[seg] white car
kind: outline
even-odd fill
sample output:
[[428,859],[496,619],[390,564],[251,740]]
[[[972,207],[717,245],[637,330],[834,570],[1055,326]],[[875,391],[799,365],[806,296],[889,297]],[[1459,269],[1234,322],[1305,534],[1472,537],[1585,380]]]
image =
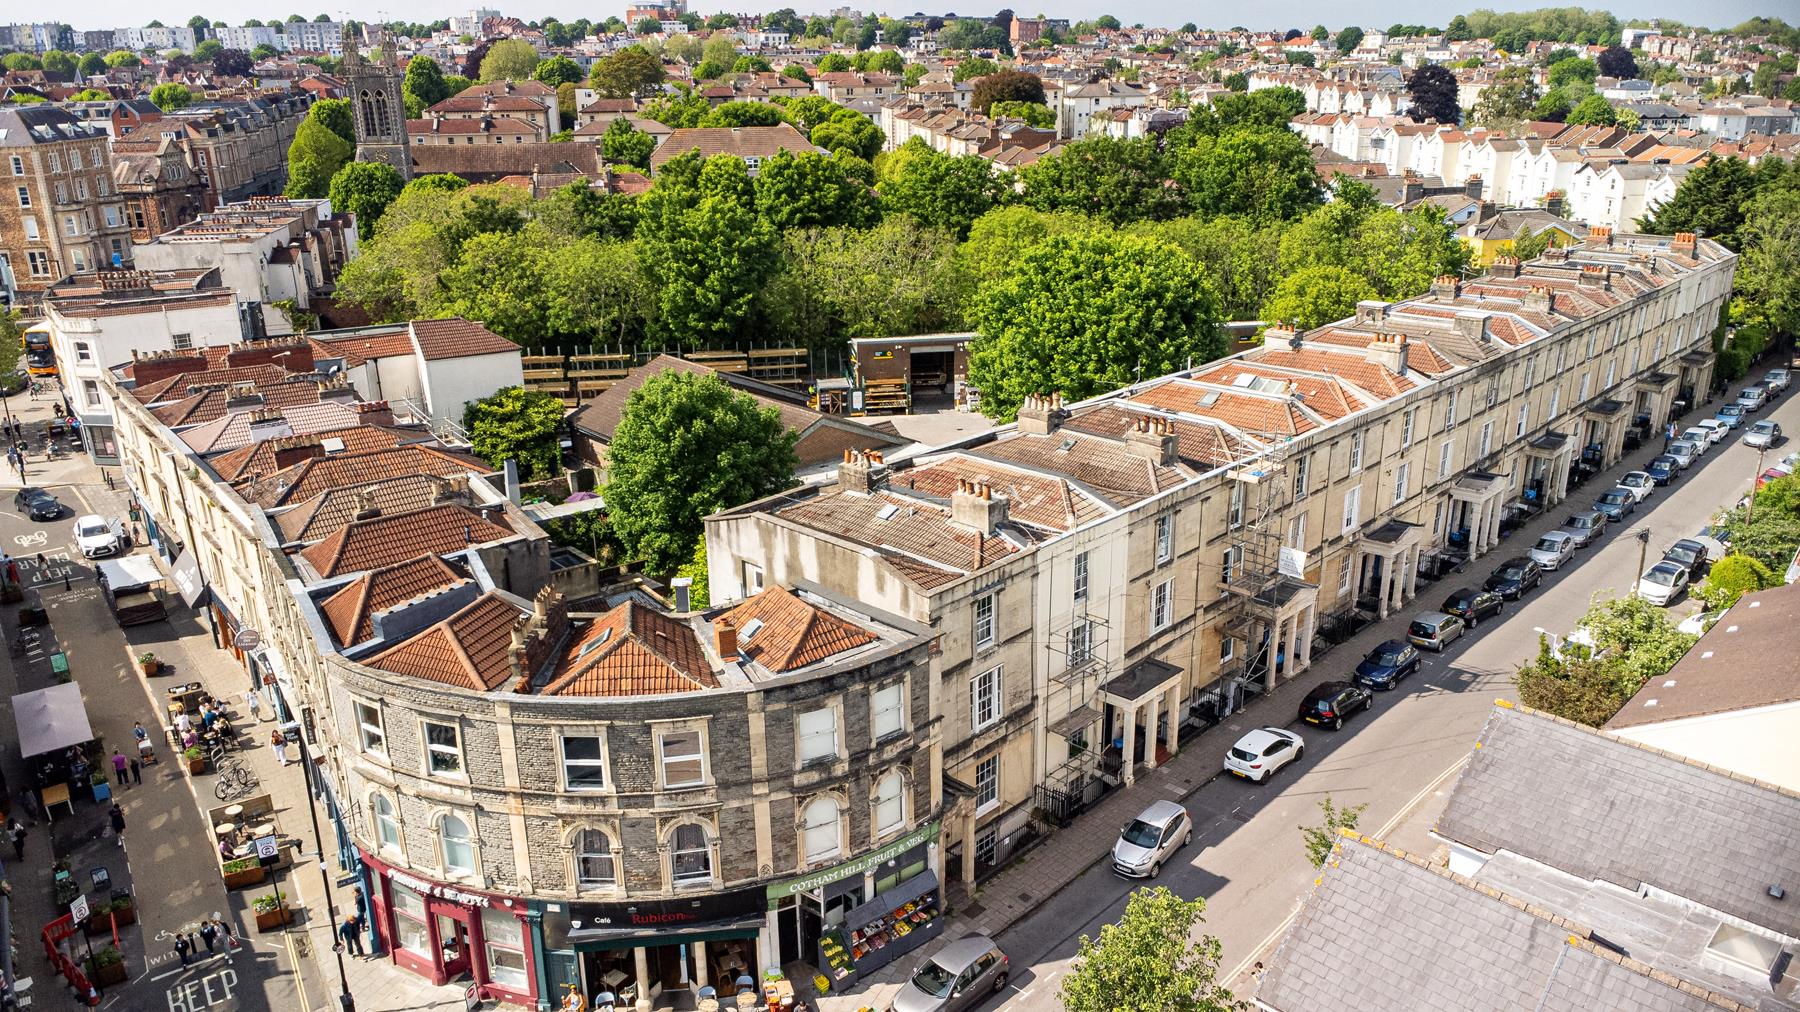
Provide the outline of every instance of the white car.
[[129,540],[121,521],[116,517],[108,520],[96,515],[81,515],[72,526],[77,546],[84,557],[90,559],[116,554],[129,546]]
[[1775,391],[1785,391],[1790,384],[1790,374],[1788,369],[1776,368],[1766,372],[1762,382]]
[[1682,432],[1679,438],[1683,441],[1691,443],[1695,446],[1697,454],[1702,453],[1711,448],[1715,443],[1710,429],[1697,426],[1693,426]]
[[1124,826],[1112,854],[1114,872],[1132,878],[1156,877],[1164,863],[1180,848],[1191,842],[1193,824],[1186,810],[1172,801],[1160,800],[1153,803],[1131,822]]
[[1530,558],[1546,571],[1558,570],[1563,563],[1574,555],[1577,546],[1573,536],[1561,531],[1552,531],[1543,535],[1528,553]]
[[1677,627],[1679,632],[1697,636],[1702,635],[1724,614],[1724,610],[1709,612],[1698,612],[1682,620]]
[[1224,771],[1255,782],[1262,782],[1286,765],[1301,758],[1304,753],[1304,741],[1299,735],[1281,728],[1271,726],[1252,730],[1239,739],[1229,750],[1223,762]]
[[1709,436],[1709,444],[1716,445],[1724,440],[1731,434],[1731,428],[1724,423],[1713,418],[1696,421],[1693,428],[1707,429]]
[[1627,473],[1620,478],[1618,487],[1629,491],[1634,497],[1637,503],[1641,503],[1654,494],[1655,486],[1654,481],[1647,472],[1639,471],[1633,471]]
[[1658,563],[1645,572],[1638,585],[1638,594],[1648,601],[1659,606],[1666,606],[1679,597],[1688,585],[1687,569],[1675,563],[1666,561]]

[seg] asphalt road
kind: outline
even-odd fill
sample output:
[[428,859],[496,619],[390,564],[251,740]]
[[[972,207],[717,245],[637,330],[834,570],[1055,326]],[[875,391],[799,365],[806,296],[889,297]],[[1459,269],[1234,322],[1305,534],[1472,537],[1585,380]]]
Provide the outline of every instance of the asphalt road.
[[[1742,429],[1731,442],[1714,447],[1672,486],[1660,488],[1638,511],[1533,591],[1438,655],[1426,654],[1425,666],[1339,732],[1299,724],[1294,718],[1300,696],[1316,682],[1345,677],[1368,648],[1402,634],[1412,612],[1432,609],[1455,587],[1475,586],[1504,559],[1525,553],[1541,531],[1555,528],[1573,509],[1583,509],[1625,471],[1640,467],[1660,451],[1660,438],[1577,490],[1562,506],[1506,539],[1489,555],[1421,590],[1415,605],[1329,652],[1302,678],[1185,747],[1221,752],[1243,731],[1267,722],[1298,730],[1308,742],[1304,758],[1261,786],[1216,774],[1198,785],[1137,786],[1145,803],[1172,796],[1186,805],[1197,824],[1193,841],[1156,881],[1183,896],[1207,898],[1206,931],[1222,941],[1221,976],[1249,993],[1245,971],[1266,957],[1310,889],[1315,873],[1305,854],[1298,826],[1319,823],[1318,801],[1328,795],[1339,805],[1367,804],[1360,828],[1385,838],[1405,824],[1396,845],[1429,851],[1428,826],[1497,697],[1513,697],[1512,672],[1537,649],[1537,628],[1564,635],[1598,592],[1628,593],[1637,578],[1640,546],[1633,533],[1648,527],[1650,562],[1675,540],[1692,534],[1749,489],[1757,468],[1758,452],[1741,444]],[[998,938],[1015,970],[1004,997],[989,1008],[1045,1009],[1077,949],[1078,939],[1119,918],[1134,884],[1115,875],[1103,859],[1114,843],[1110,834],[1093,840],[1096,865]],[[1786,396],[1755,418],[1774,417],[1789,432],[1800,432],[1800,400]],[[1689,614],[1698,607],[1685,597],[1671,607],[1672,614]],[[1684,424],[1710,416],[1716,402],[1684,418]],[[1791,440],[1768,455],[1771,463],[1797,445]]]

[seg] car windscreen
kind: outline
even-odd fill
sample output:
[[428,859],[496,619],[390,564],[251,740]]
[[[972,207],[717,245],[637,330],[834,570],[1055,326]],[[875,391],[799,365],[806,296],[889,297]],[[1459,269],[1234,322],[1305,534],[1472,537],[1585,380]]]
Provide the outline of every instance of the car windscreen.
[[1435,626],[1421,621],[1415,621],[1410,624],[1409,629],[1409,634],[1428,639],[1436,638],[1437,630]]
[[1401,663],[1404,653],[1399,650],[1376,651],[1371,658],[1373,663],[1384,666],[1395,666]]
[[913,986],[931,997],[941,998],[948,997],[956,979],[956,975],[944,969],[933,961],[928,961],[910,978]]
[[1550,553],[1555,553],[1560,551],[1560,539],[1544,538],[1540,538],[1535,547],[1539,550]]
[[1665,558],[1673,559],[1684,564],[1692,563],[1698,556],[1698,552],[1692,549],[1683,547],[1679,545],[1674,545],[1665,552]]
[[1494,574],[1505,580],[1521,580],[1525,572],[1524,566],[1507,566],[1500,569]]
[[1134,820],[1122,831],[1122,839],[1126,842],[1142,848],[1152,848],[1159,842],[1161,833],[1160,828],[1141,820]]
[[1629,493],[1615,491],[1604,493],[1601,497],[1601,501],[1610,505],[1619,505],[1629,501],[1630,497]]
[[1676,570],[1655,567],[1648,571],[1644,577],[1646,582],[1664,586],[1671,586],[1676,580]]
[[82,524],[78,529],[77,533],[79,537],[89,537],[98,536],[106,533],[107,527],[102,523]]

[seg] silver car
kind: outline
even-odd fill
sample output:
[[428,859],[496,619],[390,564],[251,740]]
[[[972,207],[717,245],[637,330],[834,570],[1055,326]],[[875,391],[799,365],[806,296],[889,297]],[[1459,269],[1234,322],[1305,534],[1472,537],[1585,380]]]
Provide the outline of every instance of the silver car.
[[1605,529],[1607,520],[1604,514],[1594,510],[1589,510],[1571,515],[1558,532],[1566,535],[1580,548],[1586,548],[1595,541]]
[[1192,841],[1192,822],[1186,810],[1172,801],[1162,800],[1153,803],[1123,828],[1112,854],[1114,872],[1129,877],[1157,877],[1162,866],[1177,850]]
[[1664,453],[1668,456],[1675,458],[1682,470],[1688,469],[1699,458],[1701,446],[1694,442],[1686,440],[1678,440],[1670,443]]
[[975,1006],[1004,989],[1009,977],[1009,959],[988,937],[980,935],[971,935],[952,942],[926,961],[903,985],[888,1007],[889,1012],[958,1012]]
[[1774,421],[1765,419],[1754,423],[1743,439],[1744,444],[1753,448],[1766,449],[1772,447],[1782,440],[1782,431],[1780,425]]
[[1529,557],[1543,569],[1549,571],[1559,569],[1564,562],[1573,556],[1576,545],[1575,541],[1567,532],[1553,531],[1544,534],[1529,552]]
[[1778,392],[1786,390],[1790,383],[1790,374],[1788,369],[1776,368],[1767,371],[1762,381],[1763,385],[1773,392]]
[[1767,396],[1765,389],[1758,384],[1742,389],[1735,402],[1742,407],[1746,413],[1751,413],[1761,409],[1766,404]]

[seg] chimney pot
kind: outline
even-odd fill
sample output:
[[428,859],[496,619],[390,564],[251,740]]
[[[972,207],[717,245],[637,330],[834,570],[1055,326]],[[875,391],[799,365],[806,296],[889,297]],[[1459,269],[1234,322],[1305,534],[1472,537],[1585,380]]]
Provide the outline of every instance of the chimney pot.
[[722,618],[714,622],[715,642],[716,649],[722,661],[733,662],[739,659],[737,632],[736,628],[727,620]]

